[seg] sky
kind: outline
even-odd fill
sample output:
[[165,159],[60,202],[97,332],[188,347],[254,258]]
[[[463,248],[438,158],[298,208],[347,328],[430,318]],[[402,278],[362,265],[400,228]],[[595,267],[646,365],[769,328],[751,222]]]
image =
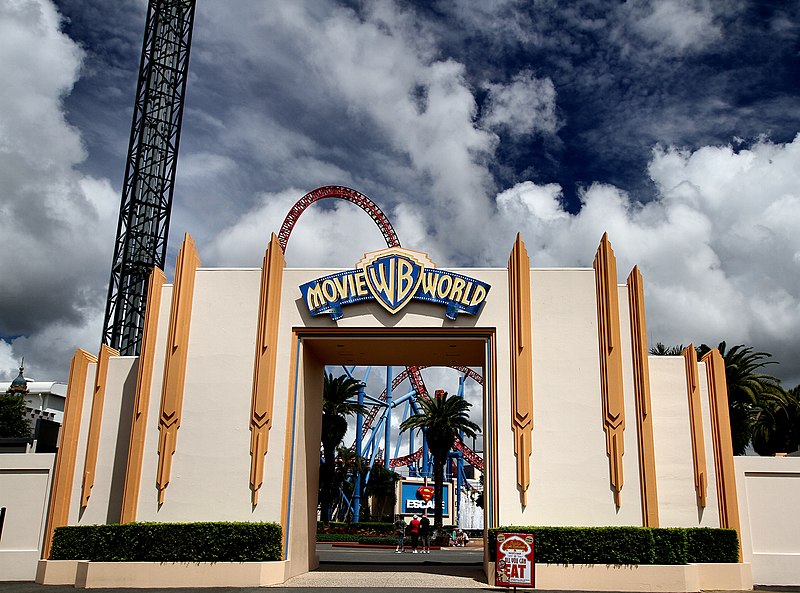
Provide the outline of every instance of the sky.
[[[517,231],[522,234],[534,267],[590,267],[603,232],[609,232],[622,283],[634,264],[643,272],[650,344],[743,344],[774,355],[769,371],[793,388],[800,379],[800,1],[575,1],[334,1],[198,0],[168,250],[168,279],[184,232],[193,235],[204,267],[255,267],[293,202],[322,185],[347,185],[369,196],[389,217],[403,246],[427,252],[439,267],[505,266]],[[13,378],[23,355],[28,378],[65,381],[74,348],[99,349],[147,6],[143,0],[0,0],[0,219],[4,229],[0,261],[0,379]],[[294,230],[286,252],[288,266],[350,268],[365,253],[385,246],[369,216],[344,201],[326,200],[305,211]]]

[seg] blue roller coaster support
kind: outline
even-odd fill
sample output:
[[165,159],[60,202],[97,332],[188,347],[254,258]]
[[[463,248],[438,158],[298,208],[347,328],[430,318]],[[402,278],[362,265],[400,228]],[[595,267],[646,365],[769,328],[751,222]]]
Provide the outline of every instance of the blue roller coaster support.
[[[361,485],[360,473],[357,463],[354,488],[353,505],[353,522],[358,524],[360,513]],[[356,452],[360,454],[362,447],[361,439],[363,424],[363,414],[357,414],[356,439]],[[358,392],[358,403],[363,407],[364,400],[366,380],[361,385]]]
[[[461,490],[463,486],[464,466],[464,461],[462,453],[458,451],[457,460],[457,477],[456,500],[456,520],[460,525]],[[466,375],[463,375],[459,377],[458,397],[463,399],[464,395],[464,386]],[[464,435],[463,429],[459,433],[459,438],[463,443]]]
[[392,373],[393,369],[390,365],[388,368],[387,366],[386,387],[386,401],[387,405],[386,410],[386,417],[384,435],[384,465],[385,469],[390,469],[390,454],[391,422],[392,398],[392,381],[393,377]]

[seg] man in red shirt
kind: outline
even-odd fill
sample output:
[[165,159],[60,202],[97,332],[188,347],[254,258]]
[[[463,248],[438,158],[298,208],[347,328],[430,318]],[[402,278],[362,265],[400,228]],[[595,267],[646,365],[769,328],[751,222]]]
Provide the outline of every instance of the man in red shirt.
[[418,553],[418,543],[419,537],[420,521],[418,515],[415,514],[412,519],[409,526],[409,531],[411,535],[413,552],[414,554]]

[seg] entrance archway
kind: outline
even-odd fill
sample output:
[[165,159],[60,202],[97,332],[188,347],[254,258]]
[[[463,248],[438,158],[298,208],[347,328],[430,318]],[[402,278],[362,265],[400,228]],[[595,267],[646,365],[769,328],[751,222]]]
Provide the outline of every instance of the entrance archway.
[[297,559],[314,560],[319,480],[319,444],[320,440],[323,376],[325,365],[436,366],[479,367],[484,378],[483,391],[483,424],[486,470],[485,474],[486,526],[492,526],[490,484],[494,483],[492,458],[497,454],[490,442],[496,426],[495,328],[293,328],[292,391],[292,444],[293,474],[298,482],[292,487],[293,495],[286,513],[286,550]]

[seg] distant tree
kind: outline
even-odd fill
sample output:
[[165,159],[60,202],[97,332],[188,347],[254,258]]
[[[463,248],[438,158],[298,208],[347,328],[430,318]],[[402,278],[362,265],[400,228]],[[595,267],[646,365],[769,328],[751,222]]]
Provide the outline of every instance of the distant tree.
[[442,515],[444,470],[448,455],[460,431],[472,438],[480,431],[480,427],[469,419],[470,403],[458,396],[450,396],[444,391],[437,391],[434,398],[417,396],[416,402],[420,412],[401,422],[400,429],[401,433],[410,429],[423,429],[433,458],[434,472],[434,527],[440,530],[443,524]]
[[[765,352],[754,352],[753,348],[740,344],[727,349],[723,340],[717,347],[724,360],[727,386],[733,449],[735,455],[743,455],[753,436],[754,422],[760,411],[770,407],[773,400],[780,398],[785,391],[781,388],[779,379],[761,372],[766,367],[777,362],[768,360],[772,355]],[[700,358],[713,349],[703,343],[697,350]]]
[[782,391],[778,393],[769,393],[762,397],[760,403],[755,410],[752,419],[752,442],[754,450],[760,455],[773,455],[777,453],[790,453],[796,451],[800,445],[800,385],[788,391]]
[[680,355],[685,348],[683,344],[678,345],[674,346],[667,346],[660,342],[657,342],[655,346],[651,346],[649,350],[650,355],[659,356],[676,356]]
[[0,438],[23,438],[30,437],[31,433],[31,429],[25,404],[25,396],[22,394],[12,394],[4,392],[0,392]]
[[319,493],[321,510],[321,519],[326,526],[330,520],[330,508],[337,489],[335,481],[335,451],[344,438],[348,427],[347,417],[359,413],[366,413],[366,408],[353,400],[362,386],[361,382],[345,375],[334,378],[332,374],[326,374],[324,379],[323,394],[321,442],[323,451],[320,474],[320,489]]
[[393,511],[395,505],[397,501],[396,484],[400,479],[400,476],[395,472],[384,467],[379,463],[374,463],[370,471],[369,480],[366,485],[365,490],[366,495],[371,499],[371,510],[375,520],[392,519]]

